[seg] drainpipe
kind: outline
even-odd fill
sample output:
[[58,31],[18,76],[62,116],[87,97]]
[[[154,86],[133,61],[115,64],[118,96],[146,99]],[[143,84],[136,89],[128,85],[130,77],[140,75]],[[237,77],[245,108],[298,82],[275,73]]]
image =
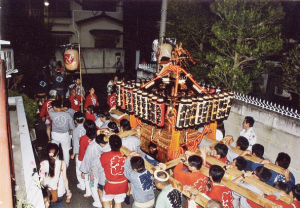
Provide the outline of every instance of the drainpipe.
[[0,120],[1,118],[0,125],[0,162],[1,166],[0,177],[0,207],[6,207],[8,208],[13,207],[12,187],[11,180],[11,174],[9,146],[9,139],[8,137],[10,133],[11,132],[8,132],[7,111],[8,113],[7,104],[7,96],[5,83],[6,77],[6,73],[3,60],[0,60],[1,67],[0,70],[0,101],[1,99],[0,106]]

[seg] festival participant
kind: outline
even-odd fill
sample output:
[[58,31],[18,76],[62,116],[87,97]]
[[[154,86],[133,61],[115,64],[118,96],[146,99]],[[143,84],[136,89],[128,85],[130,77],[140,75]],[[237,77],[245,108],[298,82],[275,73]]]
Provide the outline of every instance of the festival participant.
[[61,72],[60,70],[57,70],[57,73],[54,78],[53,83],[53,90],[54,88],[57,92],[56,98],[57,100],[59,99],[64,100],[65,81],[65,77]]
[[[288,185],[283,182],[279,181],[278,181],[273,184],[273,187],[279,190],[279,191],[270,195],[264,193],[269,196],[266,196],[265,198],[278,205],[280,205],[284,208],[288,208],[288,207],[292,208],[294,206],[289,204],[288,204],[280,200],[279,201],[280,196],[287,196],[285,195],[289,194],[289,190]],[[252,201],[248,199],[247,200],[248,204],[253,208],[261,208],[263,207],[259,205]]]
[[43,104],[47,98],[47,95],[48,81],[47,77],[44,71],[45,70],[43,67],[43,72],[38,74],[35,81],[36,85],[35,86],[35,103],[36,101],[39,105],[43,105]]
[[[80,167],[80,171],[86,175],[84,176],[90,179],[88,184],[85,186],[89,185],[91,192],[94,201],[92,205],[95,207],[102,207],[99,196],[97,190],[99,178],[99,171],[98,167],[100,166],[100,161],[99,159],[103,151],[100,142],[100,140],[96,137],[88,146],[84,155],[84,157]],[[104,137],[103,133],[101,135]]]
[[249,147],[246,149],[251,150],[253,145],[255,144],[257,140],[257,136],[253,129],[253,126],[255,122],[252,116],[246,116],[242,124],[243,128],[244,129],[240,132],[240,136],[244,136],[249,142]]
[[145,165],[144,160],[141,156],[141,154],[136,152],[131,152],[128,156],[126,160],[125,159],[124,173],[126,177],[130,182],[132,187],[132,194],[134,201],[133,208],[142,208],[146,207],[150,208],[154,208],[155,202],[155,196],[153,187],[152,174],[151,174],[145,169]]
[[[266,183],[271,186],[277,181],[281,181],[287,183],[290,189],[294,184],[295,186],[295,179],[294,175],[290,172],[289,173],[288,168],[289,166],[291,161],[291,157],[286,153],[282,152],[280,152],[277,157],[275,164],[282,168],[286,169],[286,170],[283,175],[272,170],[271,171],[272,175]],[[270,162],[267,158],[260,163],[253,163],[252,166],[252,170],[254,170],[258,167],[263,166],[263,164],[270,163]]]
[[40,167],[40,171],[39,175],[40,177],[41,183],[43,186],[47,186],[53,190],[57,190],[57,194],[58,198],[56,202],[51,202],[50,206],[53,207],[63,207],[62,203],[63,197],[65,193],[69,199],[72,197],[71,191],[69,189],[68,180],[66,172],[67,167],[66,163],[62,160],[59,160],[59,148],[57,144],[49,143],[47,149],[48,159],[41,162]]
[[86,120],[91,120],[95,122],[96,120],[96,118],[94,112],[94,107],[95,106],[91,105],[86,108],[86,112],[85,116]]
[[110,114],[107,112],[102,112],[99,116],[100,119],[103,124],[100,126],[100,130],[102,129],[106,129],[108,128],[108,124],[110,121]]
[[224,166],[223,169],[224,167],[225,171],[228,169],[234,168],[235,169],[242,171],[244,171],[247,166],[247,161],[244,157],[240,156],[236,158],[235,158],[232,163],[229,164]]
[[[233,181],[237,183],[257,194],[263,195],[263,191],[259,189],[255,186],[251,184],[245,183],[247,182],[241,182],[247,177],[251,177],[257,180],[259,180],[263,182],[266,182],[271,176],[272,175],[270,170],[262,166],[260,166],[254,171],[248,171],[243,174],[235,179]],[[251,205],[249,205],[248,200],[247,198],[235,192],[234,193],[233,195],[236,201],[238,201],[239,199],[241,207],[247,208],[251,208]]]
[[69,141],[69,131],[74,129],[75,127],[74,122],[70,114],[66,112],[61,111],[61,105],[60,101],[55,100],[51,102],[52,107],[53,108],[49,110],[49,115],[52,121],[52,130],[51,134],[52,138],[52,142],[57,144],[61,144],[63,153],[64,161],[66,162],[67,168],[69,165],[69,146],[70,148]]
[[102,199],[104,208],[110,208],[110,203],[113,199],[115,203],[115,208],[121,208],[121,204],[124,200],[126,193],[128,190],[128,182],[124,174],[124,170],[125,158],[121,155],[120,149],[122,146],[122,141],[120,137],[116,135],[111,135],[109,139],[109,144],[111,148],[110,152],[103,153],[100,158],[101,164],[104,170],[107,181],[104,186],[103,197]]
[[[241,156],[252,155],[256,157],[261,158],[263,161],[264,157],[263,159],[264,150],[264,146],[260,144],[257,143],[252,146],[252,152],[248,150],[244,151],[241,155]],[[252,171],[252,168],[253,162],[249,160],[247,160],[247,165],[245,169],[245,171]]]
[[109,122],[108,125],[108,130],[112,133],[116,133],[114,134],[119,133],[119,129],[116,123],[114,122]]
[[[210,153],[209,150],[207,153],[213,157],[226,164],[228,164],[227,158],[226,156],[228,151],[228,147],[224,144],[219,143],[215,145],[213,151],[212,149]],[[211,164],[207,163],[206,162],[206,166],[209,167],[210,167]]]
[[116,85],[115,85],[113,86],[112,87],[110,92],[112,93],[108,96],[107,100],[107,103],[110,109],[116,109]]
[[172,187],[172,186],[169,182],[169,175],[166,171],[160,170],[156,170],[154,173],[154,180],[153,180],[156,187],[161,190],[161,191],[157,198],[155,208],[171,208],[175,207],[177,208],[181,208],[182,204],[182,196],[181,192],[180,192]]
[[[96,137],[96,129],[95,124],[94,122],[90,120],[86,120],[84,123],[84,127],[86,131],[86,134],[80,138],[79,143],[79,147],[78,160],[82,163],[86,150],[88,146]],[[86,192],[84,195],[84,197],[88,198],[92,196],[91,190],[89,184],[89,179],[88,174],[83,174],[82,172],[81,176],[84,180],[85,182],[85,186]],[[80,164],[79,169],[80,171],[80,168],[81,164]]]
[[233,208],[233,204],[232,203],[233,199],[232,192],[230,189],[225,186],[220,184],[221,181],[225,173],[225,172],[222,167],[221,167],[217,165],[212,165],[209,170],[209,177],[212,183],[212,185],[211,190],[206,195],[212,199],[220,200],[218,201],[222,202],[223,206],[229,208]]
[[[103,204],[102,198],[103,196],[103,192],[106,180],[105,173],[101,163],[99,159],[98,167],[97,165],[98,171],[98,193],[101,203]],[[102,152],[101,154],[105,152],[110,152],[111,150],[110,145],[106,142],[104,138],[105,136],[104,134],[100,134],[96,136],[96,141],[102,148]]]
[[96,96],[95,91],[93,87],[92,86],[89,90],[89,92],[90,94],[86,96],[84,107],[84,109],[87,109],[87,107],[92,105],[93,106],[99,106],[98,100],[97,98],[97,94]]
[[85,119],[83,113],[79,112],[76,112],[74,115],[74,119],[76,126],[76,127],[72,132],[72,138],[73,150],[73,154],[71,155],[71,159],[74,159],[75,157],[76,172],[76,176],[79,183],[77,185],[78,188],[82,190],[85,190],[85,182],[81,177],[81,171],[79,170],[81,163],[82,162],[78,160],[79,148],[79,144],[80,138],[86,134],[86,128],[85,130],[84,125]]
[[234,142],[233,137],[228,135],[224,137],[222,141],[226,144],[228,145],[228,152],[226,156],[228,161],[231,163],[232,163],[235,158],[239,156],[237,153],[231,150],[230,146],[236,147],[236,148],[241,150],[243,151],[247,150],[249,146],[249,142],[248,139],[242,136],[239,136],[236,142]]
[[69,113],[70,114],[73,119],[74,117],[74,115],[76,111],[75,110],[71,108],[71,104],[70,100],[66,100],[63,102],[63,106],[62,110]]
[[300,207],[300,184],[299,184],[292,186],[290,191],[289,194],[292,198],[293,196],[293,204],[295,208]]
[[61,74],[64,74],[64,69],[62,65],[62,63],[63,62],[59,61],[57,63],[57,72],[59,70]]
[[118,82],[118,77],[116,74],[113,79],[114,80],[110,80],[107,85],[107,91],[108,95],[111,95],[111,91],[113,86]]
[[[131,136],[123,137],[122,140],[122,144],[131,151],[136,151],[140,153],[141,153],[141,149],[140,148],[141,142],[139,138],[133,135],[129,135]],[[131,130],[130,122],[126,119],[122,119],[120,122],[120,132],[123,132]]]
[[72,89],[71,92],[71,96],[70,94],[69,99],[71,103],[71,108],[75,110],[76,111],[80,111],[80,107],[82,104],[81,98],[83,101],[84,99],[84,98],[76,94],[76,93],[75,89]]
[[43,105],[41,109],[41,111],[39,115],[45,123],[46,127],[46,131],[48,139],[48,142],[51,142],[51,138],[50,136],[52,123],[51,119],[49,115],[49,110],[52,109],[52,105],[51,104],[54,99],[55,101],[56,94],[56,90],[50,90],[49,94],[49,98]]
[[[174,170],[174,178],[180,182],[184,185],[188,185],[196,187],[198,190],[204,193],[206,192],[206,185],[208,181],[208,177],[205,176],[201,171],[202,164],[203,161],[201,157],[197,155],[192,155],[187,157],[186,155],[182,155],[181,157],[181,161],[177,164]],[[206,153],[202,151],[202,154],[206,154]]]
[[75,76],[74,82],[75,83],[68,86],[68,90],[66,94],[66,98],[70,98],[69,97],[72,89],[75,89],[77,95],[85,97],[85,91],[83,86],[80,86],[81,81],[79,76],[77,76],[76,78]]
[[100,115],[103,115],[103,112],[98,106],[94,108],[95,116],[96,114],[97,118],[95,122],[96,126],[97,129],[101,129],[99,128],[105,123],[101,121]]

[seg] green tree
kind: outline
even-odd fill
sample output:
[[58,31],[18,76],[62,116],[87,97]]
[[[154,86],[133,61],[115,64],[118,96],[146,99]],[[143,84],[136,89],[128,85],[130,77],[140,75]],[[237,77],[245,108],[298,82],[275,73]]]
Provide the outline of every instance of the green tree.
[[217,17],[210,11],[209,7],[209,3],[198,2],[193,0],[171,0],[168,4],[168,12],[166,34],[167,37],[177,38],[177,43],[181,42],[183,43],[183,47],[189,51],[193,58],[195,58],[199,60],[198,64],[190,69],[190,70],[196,78],[205,78],[206,73],[207,70],[205,66],[207,64],[205,60],[206,55],[211,49],[209,41],[212,35],[211,28],[213,24]]
[[209,6],[213,12],[220,18],[212,27],[212,33],[216,36],[210,40],[212,45],[218,51],[212,52],[206,58],[214,65],[208,74],[215,84],[222,84],[228,89],[243,93],[249,93],[252,88],[252,81],[260,76],[260,74],[266,72],[267,68],[266,56],[275,54],[281,50],[283,42],[281,38],[281,27],[280,22],[284,17],[283,7],[277,2],[250,0],[246,1],[242,0],[217,0]]
[[296,44],[293,49],[289,50],[288,57],[281,62],[281,64],[282,74],[279,75],[279,85],[284,89],[291,93],[296,94],[300,97],[300,45]]

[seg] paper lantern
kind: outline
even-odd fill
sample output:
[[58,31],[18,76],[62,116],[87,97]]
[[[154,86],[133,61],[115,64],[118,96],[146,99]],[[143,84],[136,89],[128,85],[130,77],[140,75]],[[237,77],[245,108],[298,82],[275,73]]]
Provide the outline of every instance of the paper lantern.
[[79,64],[79,55],[77,50],[75,49],[67,49],[64,53],[64,62],[65,66],[68,70],[73,71],[77,69]]

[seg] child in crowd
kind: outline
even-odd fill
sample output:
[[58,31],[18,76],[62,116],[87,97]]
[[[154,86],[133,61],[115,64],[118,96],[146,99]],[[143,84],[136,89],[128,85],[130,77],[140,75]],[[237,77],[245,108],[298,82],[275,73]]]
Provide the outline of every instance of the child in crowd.
[[104,170],[105,174],[107,180],[104,187],[103,195],[102,199],[104,208],[110,208],[110,204],[114,199],[115,204],[115,208],[122,208],[121,204],[124,200],[128,189],[128,181],[124,174],[124,170],[125,158],[121,155],[120,149],[122,146],[122,141],[120,137],[116,135],[111,135],[109,139],[109,144],[111,148],[110,152],[103,153],[100,158],[101,164]]
[[83,113],[79,112],[76,112],[74,115],[74,121],[76,125],[76,127],[72,132],[72,136],[73,154],[71,155],[71,159],[74,159],[75,157],[76,170],[76,174],[78,182],[77,187],[82,190],[85,190],[85,183],[83,179],[81,177],[81,173],[79,169],[81,164],[81,161],[78,160],[79,148],[79,144],[80,138],[86,134],[86,128],[85,130],[84,125],[85,119]]
[[211,181],[211,190],[206,195],[212,199],[216,199],[222,202],[223,206],[229,208],[233,208],[233,206],[232,202],[234,198],[233,198],[231,189],[227,188],[227,187],[220,184],[221,181],[225,173],[225,172],[222,167],[221,167],[217,165],[212,165],[209,170],[209,177]]
[[71,93],[69,99],[71,103],[71,108],[75,110],[76,111],[80,111],[80,107],[82,104],[82,100],[83,102],[84,98],[76,94],[76,90],[75,89],[71,89]]
[[93,87],[92,86],[89,90],[89,92],[90,94],[86,96],[84,107],[85,110],[86,108],[87,110],[88,106],[92,105],[93,106],[97,106],[99,105],[98,101],[97,96],[95,93],[95,91]]
[[86,120],[91,120],[95,122],[96,120],[96,118],[94,112],[94,107],[95,106],[91,105],[86,108],[86,112],[85,116]]
[[[86,135],[85,135],[80,138],[79,145],[80,145],[79,147],[78,160],[82,163],[86,150],[88,146],[96,137],[96,129],[95,124],[94,122],[90,120],[86,120],[84,123],[84,127],[86,130]],[[85,174],[81,173],[81,177],[83,178],[85,182],[85,186],[86,192],[83,196],[87,198],[91,197],[91,192],[89,184],[89,179],[88,174]],[[80,165],[81,167],[81,164]],[[79,168],[80,170],[80,167]]]
[[126,158],[124,169],[125,169],[124,173],[127,179],[130,181],[132,189],[132,194],[134,201],[133,208],[144,208],[142,207],[154,208],[155,202],[155,196],[153,187],[152,174],[149,173],[145,168],[144,159],[142,158],[140,153],[135,152],[131,152],[128,156],[127,160]]

